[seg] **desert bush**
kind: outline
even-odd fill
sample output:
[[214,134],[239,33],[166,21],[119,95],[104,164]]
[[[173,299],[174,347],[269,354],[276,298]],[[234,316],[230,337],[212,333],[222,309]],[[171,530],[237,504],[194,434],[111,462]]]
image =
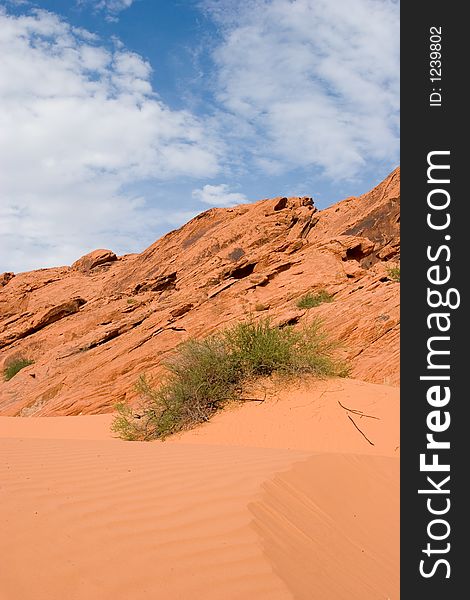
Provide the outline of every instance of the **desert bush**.
[[400,282],[400,269],[399,265],[394,267],[389,267],[387,270],[388,275],[393,281]]
[[254,309],[256,312],[260,312],[264,311],[269,310],[270,306],[268,304],[258,303],[257,303],[254,308]]
[[34,361],[21,357],[13,360],[4,368],[3,372],[4,380],[8,381],[14,377],[19,371],[28,366],[34,363]]
[[301,297],[297,302],[297,307],[303,309],[309,309],[320,305],[325,302],[333,302],[333,296],[329,294],[326,290],[322,289],[315,294],[309,293]]
[[230,402],[241,398],[243,386],[257,377],[268,376],[275,373],[287,376],[295,376],[310,372],[320,377],[329,375],[344,376],[348,373],[345,365],[334,358],[335,345],[327,339],[318,321],[301,329],[290,327],[279,328],[271,325],[268,319],[239,323],[223,331],[202,339],[191,339],[178,346],[172,358],[165,363],[167,374],[159,387],[153,387],[144,376],[139,379],[138,387],[142,401],[141,406],[135,411],[127,403],[117,406],[118,413],[112,425],[112,430],[124,439],[135,440],[163,439],[169,435],[181,430],[190,428],[209,419],[214,413]]

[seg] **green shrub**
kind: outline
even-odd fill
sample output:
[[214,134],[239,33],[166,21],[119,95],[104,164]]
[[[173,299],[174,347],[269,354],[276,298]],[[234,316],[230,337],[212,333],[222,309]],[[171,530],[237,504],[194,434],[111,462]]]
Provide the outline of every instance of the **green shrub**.
[[118,412],[111,429],[124,439],[137,440],[163,439],[172,433],[195,426],[205,421],[230,401],[240,399],[243,385],[255,378],[276,373],[288,376],[296,376],[307,373],[323,376],[333,375],[344,376],[348,373],[345,366],[334,358],[335,345],[326,339],[318,321],[302,329],[294,329],[290,326],[281,328],[271,326],[268,318],[257,322],[250,321],[237,324],[226,330],[212,335],[204,339],[191,339],[180,345],[171,359],[166,363],[167,375],[160,387],[154,389],[144,377],[140,378],[138,386],[142,399],[142,406],[135,412],[128,404],[122,404],[117,407]]
[[325,302],[333,302],[333,296],[329,294],[326,290],[322,289],[315,294],[309,293],[301,297],[297,302],[297,307],[303,309],[309,309],[320,305]]
[[28,366],[34,363],[34,361],[28,359],[22,358],[17,358],[5,367],[3,371],[4,379],[6,381],[8,381],[14,377],[19,371]]
[[257,303],[254,308],[254,309],[256,312],[260,312],[264,311],[269,310],[270,306],[266,304],[261,303]]
[[398,266],[394,267],[389,267],[387,270],[388,275],[392,281],[400,282],[400,268],[401,267]]

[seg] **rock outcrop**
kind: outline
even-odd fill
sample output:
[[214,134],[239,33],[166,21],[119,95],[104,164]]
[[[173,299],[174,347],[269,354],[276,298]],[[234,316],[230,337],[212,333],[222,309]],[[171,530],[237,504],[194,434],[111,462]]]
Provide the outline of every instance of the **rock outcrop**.
[[1,274],[0,275],[0,287],[7,285],[7,284],[14,276],[14,274],[10,272],[5,272]]
[[[398,264],[400,248],[399,227],[399,168],[372,191],[359,197],[352,197],[319,212],[310,198],[276,198],[224,209],[213,208],[201,214],[176,231],[168,233],[142,253],[118,257],[109,250],[96,250],[69,266],[0,276],[0,368],[17,356],[35,361],[8,381],[0,381],[0,415],[69,415],[110,412],[117,401],[136,398],[135,383],[142,372],[158,378],[162,360],[182,341],[192,336],[203,336],[251,314],[254,318],[270,316],[275,323],[300,325],[320,316],[329,334],[340,342],[342,354],[352,363],[352,377],[376,383],[397,384],[399,375],[399,285],[389,274],[390,267]],[[334,299],[310,310],[297,308],[296,302],[302,295],[325,288]]]
[[117,256],[111,250],[103,249],[97,249],[85,255],[73,263],[71,268],[84,273],[88,273],[97,267],[108,264],[118,259]]

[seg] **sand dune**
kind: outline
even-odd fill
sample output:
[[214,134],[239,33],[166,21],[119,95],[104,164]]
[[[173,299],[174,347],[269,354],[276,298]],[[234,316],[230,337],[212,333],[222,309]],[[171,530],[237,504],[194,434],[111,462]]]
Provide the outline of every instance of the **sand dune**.
[[399,462],[393,458],[374,456],[325,454],[297,463],[288,471],[263,484],[264,492],[261,499],[248,506],[255,517],[254,524],[262,540],[266,555],[270,560],[275,573],[285,581],[294,598],[301,600],[322,599],[349,600],[398,598],[399,552],[399,529],[397,519],[399,511],[398,483],[399,475]]
[[[335,379],[306,388],[283,390],[279,397],[260,404],[251,402],[218,415],[212,423],[163,443],[127,443],[110,437],[109,415],[20,419],[0,418],[1,480],[0,600],[226,600],[308,600],[382,600],[398,598],[398,393],[396,388]],[[338,400],[345,406],[379,418],[362,417],[341,407]],[[351,415],[372,446],[347,417]]]
[[[207,424],[169,439],[169,443],[187,442],[201,444],[213,444],[306,450],[317,452],[376,454],[396,457],[399,449],[399,388],[374,384],[354,380],[336,379],[320,381],[309,378],[304,385],[273,389],[270,385],[253,390],[248,395],[262,399],[266,397],[266,401],[258,402],[252,401],[231,407],[218,414]],[[360,432],[365,434],[369,441]]]

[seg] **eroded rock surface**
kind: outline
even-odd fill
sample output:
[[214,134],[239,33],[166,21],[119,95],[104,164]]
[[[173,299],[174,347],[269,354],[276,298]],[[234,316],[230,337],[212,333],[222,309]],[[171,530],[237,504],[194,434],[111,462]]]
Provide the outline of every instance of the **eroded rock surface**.
[[117,260],[117,256],[111,250],[103,249],[97,249],[83,256],[72,264],[72,269],[86,273],[88,273],[97,267],[104,265],[106,265]]
[[[399,168],[373,190],[363,196],[349,198],[319,212],[310,198],[275,198],[225,209],[209,209],[176,231],[172,231],[141,253],[119,257],[109,250],[97,250],[77,260],[72,266],[0,276],[0,368],[17,356],[35,361],[7,382],[0,381],[0,415],[69,415],[110,412],[117,401],[136,398],[135,383],[142,372],[158,378],[162,361],[180,342],[192,336],[203,336],[252,314],[256,318],[269,316],[278,324],[301,324],[320,316],[328,332],[341,343],[342,354],[351,361],[353,377],[376,383],[398,384],[399,372],[399,285],[389,274],[390,267],[398,265],[400,248],[399,227]],[[310,310],[297,309],[296,302],[302,295],[325,288],[335,299]]]

